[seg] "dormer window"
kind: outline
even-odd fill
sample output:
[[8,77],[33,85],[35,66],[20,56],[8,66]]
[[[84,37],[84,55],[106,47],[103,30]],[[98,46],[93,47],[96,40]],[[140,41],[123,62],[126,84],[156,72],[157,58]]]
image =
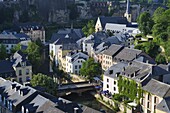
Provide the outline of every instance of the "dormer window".
[[22,62],[21,65],[22,66],[26,66],[26,62]]

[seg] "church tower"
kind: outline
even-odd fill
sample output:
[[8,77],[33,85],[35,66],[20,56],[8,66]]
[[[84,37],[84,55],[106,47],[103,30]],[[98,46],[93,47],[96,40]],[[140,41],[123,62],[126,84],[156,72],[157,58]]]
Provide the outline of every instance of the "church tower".
[[132,16],[130,12],[130,2],[131,1],[127,0],[127,4],[126,11],[124,15],[124,17],[126,17],[128,22],[132,22]]

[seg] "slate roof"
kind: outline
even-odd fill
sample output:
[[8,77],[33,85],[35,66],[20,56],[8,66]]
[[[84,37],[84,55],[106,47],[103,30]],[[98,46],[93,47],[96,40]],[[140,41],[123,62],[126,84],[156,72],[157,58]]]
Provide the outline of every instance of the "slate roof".
[[0,73],[13,72],[14,72],[14,70],[12,66],[12,63],[11,62],[6,60],[2,60],[1,62],[0,60]]
[[21,63],[25,62],[26,64],[26,66],[31,66],[31,65],[27,58],[27,55],[23,53],[23,52],[19,50],[20,51],[15,52],[13,56],[12,57],[12,61],[13,65],[11,66],[16,67],[20,67],[21,65]]
[[158,96],[164,98],[165,97],[169,97],[170,95],[170,85],[163,83],[154,79],[151,79],[146,85],[141,88],[144,90],[150,92],[150,93]]
[[0,34],[0,39],[17,39],[15,40],[19,39],[15,36],[11,34]]
[[138,55],[142,53],[142,51],[141,50],[126,48],[123,49],[123,50],[118,53],[115,57],[117,59],[122,59],[126,61],[131,61],[135,59],[135,57],[136,59]]
[[34,112],[32,111],[37,112],[41,112],[46,110],[48,108],[46,106],[50,107],[48,106],[53,105],[54,107],[55,104],[51,102],[50,101],[50,100],[38,94],[29,104],[24,105],[24,107],[28,109],[31,113],[31,111]]
[[53,43],[57,45],[59,44],[63,44],[64,42],[64,44],[71,43],[77,43],[75,42],[81,38],[83,37],[79,37],[82,35],[80,33],[76,33],[73,29],[73,31],[69,30],[65,31],[60,31],[59,29],[59,32],[53,34],[51,38],[50,43]]
[[25,40],[23,39],[27,40],[30,40],[30,37],[24,33],[16,33],[18,34],[13,34],[13,35],[21,40]]
[[[114,78],[118,78],[116,76],[117,73],[121,73],[123,69],[123,68],[129,66],[127,65],[129,64],[120,62],[116,64],[111,66],[107,71],[105,71],[104,75],[107,76]],[[112,72],[114,73],[110,73],[110,70],[114,71]]]
[[170,112],[170,97],[166,97],[168,98],[164,98],[156,107],[158,110],[168,113]]
[[115,44],[111,45],[106,51],[105,50],[103,54],[105,54],[113,57],[114,56],[118,54],[124,47],[120,45],[116,45]]
[[40,30],[44,27],[40,24],[35,22],[26,22],[28,23],[23,23],[15,24],[13,28],[15,31],[20,32],[21,29],[23,29],[23,31],[30,31],[31,29],[36,30]]
[[124,17],[107,17],[101,16],[103,17],[99,17],[102,27],[103,29],[105,27],[106,23],[110,23],[123,24],[127,24],[128,22],[126,18]]
[[[7,99],[7,100],[12,101],[14,106],[17,107],[17,112],[22,109],[19,108],[23,106],[23,107],[28,109],[31,113],[52,113],[75,113],[74,108],[78,108],[78,112],[76,113],[102,113],[98,111],[83,105],[72,102],[62,98],[57,98],[49,94],[38,91],[28,86],[24,86],[16,82],[13,82],[0,78],[0,94]],[[23,96],[21,92],[23,92],[24,95]],[[17,92],[16,89],[14,88],[18,88]],[[13,88],[11,87],[14,86]]]
[[142,62],[135,61],[128,63],[128,64],[124,69],[122,72],[122,76],[123,75],[127,77],[129,77],[134,80],[143,84],[142,82],[144,82],[146,78],[145,77],[147,77],[147,78],[150,77],[151,72],[152,68],[152,66],[153,65],[144,63]]
[[[78,51],[72,51],[70,52],[66,55],[71,57],[71,61],[74,62],[78,60],[76,59],[82,59],[87,60],[89,56],[88,57],[87,53],[82,52]],[[84,58],[81,54],[84,54],[85,56]]]
[[65,29],[61,29],[56,33],[61,34],[68,34],[73,31],[70,30],[73,30],[79,38],[81,38],[85,36],[82,30],[83,29],[71,29],[67,28]]

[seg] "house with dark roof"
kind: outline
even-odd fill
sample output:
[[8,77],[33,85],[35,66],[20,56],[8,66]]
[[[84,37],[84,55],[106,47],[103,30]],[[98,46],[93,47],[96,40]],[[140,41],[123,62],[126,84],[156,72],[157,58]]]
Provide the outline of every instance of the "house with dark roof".
[[120,16],[116,17],[105,17],[101,16],[103,17],[98,17],[95,27],[95,31],[97,32],[98,31],[103,31],[104,30],[107,23],[116,24],[121,25],[122,24],[126,25],[126,26],[131,24],[131,19],[132,21],[131,17],[132,19],[130,9],[130,4],[129,0],[127,0],[126,12],[125,13],[123,17],[123,15],[119,17]]
[[[164,75],[169,74],[170,72],[163,68],[162,68],[158,65],[154,64],[150,64],[137,61],[133,61],[128,63],[126,62],[120,62],[111,66],[108,70],[105,71],[103,78],[103,91],[106,91],[112,95],[121,93],[122,89],[127,88],[129,88],[124,86],[124,88],[120,89],[119,84],[119,79],[121,79],[135,82],[136,84],[136,88],[137,88],[141,87],[143,91],[144,89],[143,95],[140,101],[141,105],[142,105],[143,111],[141,112],[147,113],[148,111],[152,113],[153,112],[157,109],[156,108],[159,104],[164,98],[170,97],[170,85],[167,84],[159,81],[162,81],[164,77]],[[135,100],[133,103],[134,107],[135,106],[137,105]],[[130,107],[132,103],[129,103]],[[128,92],[131,93],[135,93],[133,92]],[[126,84],[127,86],[129,85],[127,84]],[[128,90],[130,89],[125,89]]]
[[75,29],[71,28],[73,29],[62,29],[58,31],[59,32],[53,34],[50,41],[49,48],[49,52],[52,60],[56,60],[55,61],[58,66],[59,62],[59,57],[63,57],[62,56],[58,54],[60,54],[59,51],[68,51],[77,50],[81,49],[77,43],[76,44],[77,40],[78,40],[84,36],[84,35],[80,29]]
[[115,44],[111,45],[105,52],[104,50],[103,56],[102,67],[105,71],[106,70],[112,66],[112,65],[117,63],[120,62],[131,62],[135,60],[147,63],[155,64],[155,61],[149,56],[145,53],[140,50],[128,48],[129,47],[125,47],[121,45],[116,45]]
[[10,31],[12,32],[7,31],[3,31],[0,35],[0,43],[6,46],[6,49],[7,53],[11,54],[9,53],[11,53],[11,49],[16,46],[16,45],[20,43],[22,47],[23,46],[28,46],[28,43],[32,41],[31,40],[29,36],[23,33],[18,33],[14,32]]
[[125,14],[121,16],[109,17],[103,17],[105,16],[98,17],[97,21],[96,22],[95,29],[96,33],[98,31],[102,31],[104,30],[105,32],[109,31],[113,33],[123,32],[124,33],[129,33],[133,35],[135,35],[139,33],[141,33],[139,29],[136,27],[138,26],[137,23],[132,22],[132,15],[130,9],[130,2],[131,1],[127,0],[126,5],[127,3],[126,10]]
[[20,42],[20,39],[15,36],[11,34],[0,34],[0,44],[2,44],[6,47],[6,51],[7,53],[11,53],[11,49]]
[[12,79],[10,80],[14,81],[18,81],[22,83],[25,82],[29,82],[32,77],[32,66],[28,60],[27,58],[27,54],[26,56],[23,52],[20,51],[15,52],[11,57],[10,60],[6,60],[0,61],[0,77]]
[[38,23],[32,22],[34,23],[27,22],[29,23],[23,23],[15,24],[13,30],[17,32],[18,33],[24,33],[30,37],[33,41],[35,41],[39,39],[40,39],[43,44],[45,44],[45,31],[44,26]]
[[141,99],[141,103],[143,112],[148,112],[148,111],[152,113],[152,112],[161,113],[169,113],[170,111],[170,85],[166,84],[154,79],[151,79],[146,85],[141,88],[146,91],[145,92],[144,94],[143,92],[143,98]]
[[86,62],[84,61],[88,60],[89,56],[87,55],[88,54],[80,51],[72,51],[70,52],[66,55],[66,71],[67,73],[80,74],[80,70],[82,66],[83,62]]
[[62,98],[58,98],[46,93],[36,90],[29,86],[25,86],[20,84],[16,82],[12,82],[8,80],[6,80],[0,77],[0,112],[3,113],[67,113],[102,113],[98,111],[83,105],[72,102]]

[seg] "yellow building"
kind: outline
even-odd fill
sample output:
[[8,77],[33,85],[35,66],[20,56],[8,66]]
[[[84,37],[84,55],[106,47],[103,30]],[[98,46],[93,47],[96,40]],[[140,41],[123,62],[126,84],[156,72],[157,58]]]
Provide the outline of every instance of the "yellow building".
[[143,113],[170,113],[170,85],[163,83],[154,79],[151,79],[142,89],[144,90],[143,97],[141,100],[141,102]]

